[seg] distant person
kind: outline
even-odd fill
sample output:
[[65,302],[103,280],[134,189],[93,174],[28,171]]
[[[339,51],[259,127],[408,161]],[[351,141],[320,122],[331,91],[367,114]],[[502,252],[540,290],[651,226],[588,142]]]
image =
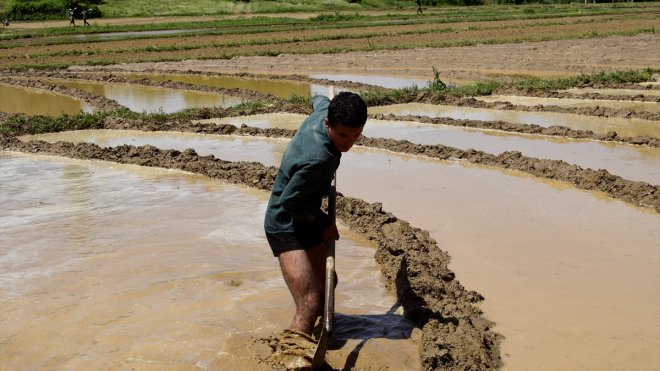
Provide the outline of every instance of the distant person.
[[87,10],[83,10],[82,13],[82,17],[84,22],[84,26],[88,26],[91,25],[87,22],[87,18],[88,12]]
[[417,5],[417,14],[423,14],[421,6],[422,4],[421,0],[415,0],[415,1]]
[[9,26],[9,20],[5,18],[4,20],[3,18],[3,24],[5,27]]
[[70,8],[69,11],[69,17],[70,21],[69,25],[73,25],[75,28],[75,19],[74,15],[75,11],[75,8],[73,9]]

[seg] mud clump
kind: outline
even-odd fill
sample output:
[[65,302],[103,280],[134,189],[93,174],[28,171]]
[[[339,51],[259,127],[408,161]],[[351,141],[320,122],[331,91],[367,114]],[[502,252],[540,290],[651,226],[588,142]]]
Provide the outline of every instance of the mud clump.
[[[447,370],[490,369],[500,367],[502,363],[499,353],[499,346],[502,336],[492,331],[493,323],[483,318],[483,313],[474,304],[484,299],[478,293],[466,290],[455,278],[454,274],[448,267],[449,255],[440,249],[427,232],[411,226],[406,222],[383,210],[381,204],[369,204],[362,200],[340,196],[337,201],[337,212],[339,219],[353,230],[364,235],[378,245],[375,258],[379,263],[387,286],[395,292],[404,309],[405,315],[422,330],[420,357],[424,370],[439,369]],[[183,170],[264,190],[271,190],[277,169],[253,162],[231,162],[218,159],[213,156],[199,156],[192,148],[182,152],[173,150],[161,150],[152,146],[137,147],[129,145],[107,148],[88,143],[75,144],[64,142],[50,143],[42,141],[23,142],[15,137],[0,134],[0,149],[36,153],[46,153],[81,159],[89,159]]]

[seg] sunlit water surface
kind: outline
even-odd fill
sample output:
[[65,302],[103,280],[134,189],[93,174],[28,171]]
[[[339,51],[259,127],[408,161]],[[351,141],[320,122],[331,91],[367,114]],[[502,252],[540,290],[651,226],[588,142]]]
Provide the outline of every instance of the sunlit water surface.
[[171,113],[188,108],[201,107],[211,107],[216,106],[225,108],[240,104],[243,100],[237,97],[225,96],[214,93],[187,90],[171,89],[128,84],[119,84],[88,81],[57,80],[56,84],[71,88],[78,89],[113,100],[135,112],[146,112],[151,113],[158,112]]
[[[63,158],[0,152],[0,315],[0,363],[3,369],[90,369],[187,370],[196,368],[261,370],[264,366],[251,358],[257,355],[253,339],[279,332],[289,324],[295,308],[263,234],[262,222],[268,196],[267,192],[251,190],[183,172]],[[412,326],[398,312],[394,298],[386,293],[380,281],[379,269],[373,259],[374,247],[363,238],[341,227],[337,253],[337,269],[341,280],[337,290],[337,340],[346,342],[341,349],[330,351],[328,359],[338,369],[352,363],[357,367],[419,369],[417,345],[411,340]]]
[[[431,145],[440,144],[466,150],[471,148],[494,154],[499,154],[506,151],[519,151],[524,155],[536,158],[560,160],[586,168],[607,170],[611,173],[632,181],[644,181],[654,184],[660,184],[660,149],[641,146],[553,137],[507,133],[498,131],[473,129],[444,125],[439,125],[409,122],[380,120],[368,120],[363,132],[364,136],[405,140],[418,144]],[[204,120],[221,124],[231,124],[237,126],[245,125],[262,128],[283,128],[297,130],[304,117],[303,115],[283,113]]]
[[81,112],[92,112],[92,108],[88,105],[80,100],[67,96],[37,89],[24,88],[15,86],[0,84],[0,112],[13,113],[21,113],[29,115],[44,115],[57,116],[62,113],[73,114],[77,114]]
[[[647,370],[660,368],[660,351],[657,345],[660,340],[660,271],[660,217],[653,212],[637,208],[599,193],[578,190],[564,183],[542,180],[514,172],[358,148],[344,155],[338,175],[338,190],[344,194],[383,204],[384,209],[416,226],[429,231],[440,247],[452,256],[451,267],[463,285],[484,295],[486,299],[481,306],[488,317],[497,323],[495,330],[506,336],[501,349],[508,370],[622,370]],[[158,147],[182,149],[193,147],[201,154],[210,154],[229,160],[259,161],[267,165],[277,165],[287,141],[280,139],[240,138],[169,133],[127,134],[123,142],[129,144],[150,144]],[[103,145],[118,144],[118,139],[90,135],[87,139]],[[66,140],[84,140],[84,134],[73,133]]]
[[457,119],[488,121],[502,121],[520,124],[535,124],[543,127],[558,126],[564,126],[578,130],[590,130],[596,133],[606,133],[610,131],[615,131],[621,136],[628,136],[632,137],[646,135],[654,137],[660,137],[660,126],[659,122],[638,119],[606,118],[583,115],[553,113],[549,112],[534,112],[488,109],[427,104],[412,103],[386,106],[370,107],[368,112],[376,114],[416,115],[434,117],[445,117]]
[[547,106],[554,106],[574,108],[589,108],[604,107],[622,110],[628,110],[657,113],[660,113],[660,104],[653,102],[645,102],[621,100],[605,100],[583,99],[555,98],[545,98],[521,96],[510,96],[495,95],[491,96],[484,96],[474,97],[475,99],[486,102],[508,102],[515,105],[532,106],[542,105]]

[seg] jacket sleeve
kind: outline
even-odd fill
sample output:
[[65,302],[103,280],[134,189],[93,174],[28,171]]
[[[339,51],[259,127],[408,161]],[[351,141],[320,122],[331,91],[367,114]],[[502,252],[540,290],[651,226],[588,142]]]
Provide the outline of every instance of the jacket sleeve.
[[317,163],[308,163],[299,168],[294,174],[283,191],[280,198],[283,208],[296,219],[317,227],[328,223],[328,216],[318,207],[313,202],[314,197],[318,195],[323,186],[323,181],[331,170],[327,164]]

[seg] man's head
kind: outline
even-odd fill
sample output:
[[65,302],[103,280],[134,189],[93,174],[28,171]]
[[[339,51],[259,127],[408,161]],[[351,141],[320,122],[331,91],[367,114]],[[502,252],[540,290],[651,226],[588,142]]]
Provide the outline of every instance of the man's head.
[[367,106],[360,96],[354,93],[348,92],[341,92],[334,97],[331,101],[328,108],[328,115],[325,121],[325,124],[328,131],[328,135],[335,148],[341,152],[347,152],[357,140],[360,136],[367,118]]

